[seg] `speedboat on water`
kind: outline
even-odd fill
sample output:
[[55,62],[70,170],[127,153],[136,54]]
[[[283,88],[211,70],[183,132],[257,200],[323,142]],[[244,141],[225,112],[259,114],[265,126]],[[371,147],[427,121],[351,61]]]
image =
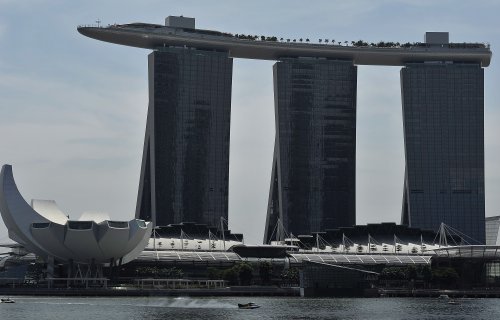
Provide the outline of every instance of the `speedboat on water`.
[[251,303],[242,304],[238,304],[238,308],[241,309],[253,309],[260,308],[260,306],[254,303],[250,302]]
[[10,299],[11,298],[1,298],[0,301],[2,303],[15,303],[15,301]]

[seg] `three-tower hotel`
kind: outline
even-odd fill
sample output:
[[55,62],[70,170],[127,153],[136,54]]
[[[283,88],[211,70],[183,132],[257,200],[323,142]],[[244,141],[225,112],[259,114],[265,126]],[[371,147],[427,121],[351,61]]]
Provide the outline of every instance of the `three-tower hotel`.
[[349,46],[303,42],[279,41],[274,37],[235,35],[211,30],[195,29],[195,18],[168,16],[164,25],[140,23],[92,27],[80,26],[77,31],[89,37],[113,43],[153,50],[149,57],[149,104],[136,214],[137,218],[153,221],[155,227],[187,221],[216,226],[222,217],[227,219],[232,68],[233,58],[273,60],[276,135],[264,241],[269,242],[274,227],[278,222],[289,232],[296,235],[355,225],[356,98],[358,65],[378,65],[401,66],[401,82],[406,168],[405,172],[401,223],[409,226],[434,230],[443,222],[484,244],[485,237],[484,156],[484,68],[489,65],[491,57],[489,46],[479,43],[450,43],[447,32],[427,32],[423,43],[396,44],[392,43],[369,44],[359,41]]

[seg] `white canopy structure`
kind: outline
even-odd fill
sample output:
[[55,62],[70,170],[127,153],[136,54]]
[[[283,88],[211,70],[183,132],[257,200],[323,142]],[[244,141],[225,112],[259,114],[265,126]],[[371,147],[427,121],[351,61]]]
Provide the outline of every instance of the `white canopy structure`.
[[111,264],[115,262],[126,263],[136,258],[147,245],[151,234],[152,224],[143,220],[135,219],[128,221],[113,221],[99,213],[84,213],[79,220],[70,220],[57,206],[56,202],[52,200],[32,200],[32,207],[25,201],[19,192],[13,177],[12,166],[3,165],[0,175],[0,211],[9,233],[9,237],[23,246],[29,251],[45,259],[54,258],[63,262],[72,261],[76,263],[103,264]]

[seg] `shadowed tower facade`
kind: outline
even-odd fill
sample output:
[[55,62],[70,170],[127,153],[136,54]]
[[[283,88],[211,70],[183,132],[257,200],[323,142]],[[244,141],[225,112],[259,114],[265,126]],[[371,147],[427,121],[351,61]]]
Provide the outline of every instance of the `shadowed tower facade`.
[[286,231],[295,235],[306,234],[336,227],[351,226],[355,224],[355,160],[356,138],[356,95],[357,69],[351,61],[299,58],[284,58],[273,66],[276,128],[276,134],[272,174],[264,239],[265,244],[274,239],[279,219]]
[[191,222],[202,223],[211,226],[219,226],[221,217],[228,219],[228,189],[232,60],[226,52],[221,52],[176,48],[162,48],[152,52],[148,57],[149,73],[149,103],[145,139],[136,212],[136,217],[153,222],[155,226],[165,226],[172,223]]
[[402,224],[423,229],[437,230],[442,222],[456,229],[481,243],[485,242],[484,150],[484,70],[480,64],[453,62],[417,63],[407,64],[401,71],[402,96],[406,168],[404,186],[402,216]]

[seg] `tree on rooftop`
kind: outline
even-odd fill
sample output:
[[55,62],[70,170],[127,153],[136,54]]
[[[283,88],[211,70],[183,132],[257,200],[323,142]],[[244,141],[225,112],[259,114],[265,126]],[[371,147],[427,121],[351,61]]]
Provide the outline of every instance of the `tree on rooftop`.
[[353,46],[357,46],[359,47],[364,46],[368,46],[368,43],[367,43],[362,40],[357,40],[359,41],[355,42],[353,40],[352,44],[353,42]]

